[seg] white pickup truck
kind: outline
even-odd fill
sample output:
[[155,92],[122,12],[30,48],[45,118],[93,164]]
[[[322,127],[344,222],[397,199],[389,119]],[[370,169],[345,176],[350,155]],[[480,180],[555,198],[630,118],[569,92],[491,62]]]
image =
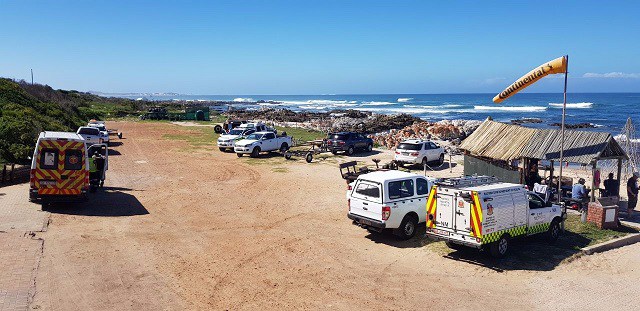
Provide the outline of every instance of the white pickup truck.
[[375,232],[381,232],[385,229],[393,229],[394,233],[402,239],[409,239],[415,235],[418,223],[425,223],[426,217],[425,205],[434,179],[415,174],[392,170],[390,171],[379,171],[361,175],[357,179],[351,186],[351,190],[347,194],[349,211],[347,216],[354,224]]
[[86,127],[79,127],[76,133],[79,135],[86,141],[87,147],[94,144],[99,144],[103,143],[103,139],[98,128],[86,126]]
[[218,138],[217,143],[219,150],[224,152],[228,149],[233,150],[236,142],[242,139],[247,136],[256,132],[260,132],[275,131],[270,129],[264,124],[260,122],[255,123],[246,123],[239,126],[230,130],[225,134],[223,134]]
[[282,151],[287,151],[291,145],[292,147],[292,138],[289,136],[278,136],[273,132],[257,132],[248,136],[244,139],[236,142],[235,145],[234,150],[238,157],[241,157],[245,154],[250,154],[251,157],[257,157],[261,152]]
[[87,126],[97,128],[100,132],[100,138],[102,138],[102,143],[109,145],[109,132],[106,127],[104,121],[90,121]]

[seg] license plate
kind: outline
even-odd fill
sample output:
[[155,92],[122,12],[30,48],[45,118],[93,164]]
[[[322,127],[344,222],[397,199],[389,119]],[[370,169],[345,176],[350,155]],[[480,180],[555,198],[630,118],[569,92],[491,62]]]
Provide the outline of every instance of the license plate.
[[407,156],[410,154],[406,152],[402,152],[402,155]]
[[450,232],[437,229],[432,229],[432,231],[436,234],[442,235],[445,236],[449,236],[450,234]]
[[371,225],[371,222],[366,220],[361,219],[360,221],[359,219],[359,223],[363,225]]
[[56,181],[54,180],[41,180],[39,181],[40,185],[45,186],[54,186],[56,185]]

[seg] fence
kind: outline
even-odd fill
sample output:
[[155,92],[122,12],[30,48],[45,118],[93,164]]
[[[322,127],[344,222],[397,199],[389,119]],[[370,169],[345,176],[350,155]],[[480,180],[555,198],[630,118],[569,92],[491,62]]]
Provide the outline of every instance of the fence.
[[29,166],[13,164],[2,164],[2,170],[0,180],[0,186],[4,186],[17,183],[26,182],[29,180],[29,176],[30,168]]

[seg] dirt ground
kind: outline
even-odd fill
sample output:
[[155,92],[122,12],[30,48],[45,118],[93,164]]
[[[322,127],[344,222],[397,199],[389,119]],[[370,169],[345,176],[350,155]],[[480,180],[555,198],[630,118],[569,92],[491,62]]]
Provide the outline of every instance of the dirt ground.
[[[165,133],[178,134],[189,133],[190,128],[164,123],[114,122],[109,124],[125,134],[113,147],[105,189],[96,193],[88,204],[57,205],[49,209],[51,216],[48,230],[37,235],[44,240],[43,256],[36,277],[36,293],[30,308],[40,310],[118,310],[369,309],[375,310],[440,308],[447,309],[605,309],[632,310],[638,307],[636,298],[640,290],[640,244],[572,260],[550,254],[521,263],[512,259],[497,261],[479,252],[451,252],[421,237],[402,242],[389,235],[373,235],[351,224],[346,217],[345,182],[341,179],[334,158],[307,165],[304,161],[288,162],[277,156],[259,159],[237,158],[235,154],[219,152],[214,146],[194,147],[187,141],[162,138]],[[544,242],[533,240],[526,243],[540,244]],[[28,184],[20,189],[26,193]]]

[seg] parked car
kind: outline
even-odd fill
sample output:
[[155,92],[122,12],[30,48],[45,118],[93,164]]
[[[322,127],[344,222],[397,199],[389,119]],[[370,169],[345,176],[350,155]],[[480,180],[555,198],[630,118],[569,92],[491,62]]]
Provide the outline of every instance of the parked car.
[[289,136],[278,136],[273,132],[257,132],[252,134],[241,140],[236,142],[234,149],[238,157],[242,157],[245,154],[250,154],[251,157],[257,157],[261,152],[282,151],[287,151],[292,144],[292,138]]
[[439,165],[443,163],[445,150],[441,147],[433,142],[428,140],[423,140],[413,139],[411,140],[407,140],[399,144],[396,148],[394,159],[398,164],[421,164],[423,165],[431,162],[435,162]]
[[562,222],[566,219],[566,212],[564,208],[549,201],[550,195],[543,198],[535,192],[529,191],[522,185],[500,182],[494,177],[482,176],[476,177],[449,178],[436,181],[435,185],[432,189],[426,204],[427,220],[426,236],[439,240],[444,240],[449,247],[456,249],[463,247],[469,247],[479,249],[488,249],[492,256],[499,257],[505,256],[509,249],[512,239],[539,234],[544,234],[551,243],[555,242],[560,235]]
[[408,239],[414,236],[419,223],[424,223],[426,219],[426,212],[425,207],[430,189],[435,179],[405,172],[392,170],[393,171],[379,171],[360,175],[354,183],[350,184],[350,189],[347,196],[349,210],[347,216],[354,224],[375,232],[381,232],[386,229],[392,229],[396,235],[403,239]]
[[369,153],[373,148],[373,140],[360,133],[350,132],[340,132],[338,133],[329,133],[327,140],[327,147],[333,154],[337,154],[339,152],[344,152],[348,155],[352,155],[356,150],[365,150]]
[[256,132],[262,132],[269,131],[268,127],[262,123],[258,122],[259,123],[245,123],[238,126],[230,130],[225,134],[223,134],[218,138],[217,143],[220,151],[225,151],[229,149],[233,151],[236,142],[242,139],[247,136]]
[[94,127],[85,126],[85,127],[79,127],[76,133],[82,137],[85,141],[88,147],[89,146],[94,144],[98,144],[103,143],[103,139],[98,128]]
[[106,127],[104,121],[90,121],[87,126],[97,128],[100,132],[100,138],[102,138],[102,142],[108,145],[109,143],[109,132]]
[[47,132],[40,133],[33,154],[31,166],[29,200],[35,202],[40,202],[45,205],[54,202],[82,201],[86,199],[86,195],[89,188],[89,158],[85,141],[79,134],[64,132]]

